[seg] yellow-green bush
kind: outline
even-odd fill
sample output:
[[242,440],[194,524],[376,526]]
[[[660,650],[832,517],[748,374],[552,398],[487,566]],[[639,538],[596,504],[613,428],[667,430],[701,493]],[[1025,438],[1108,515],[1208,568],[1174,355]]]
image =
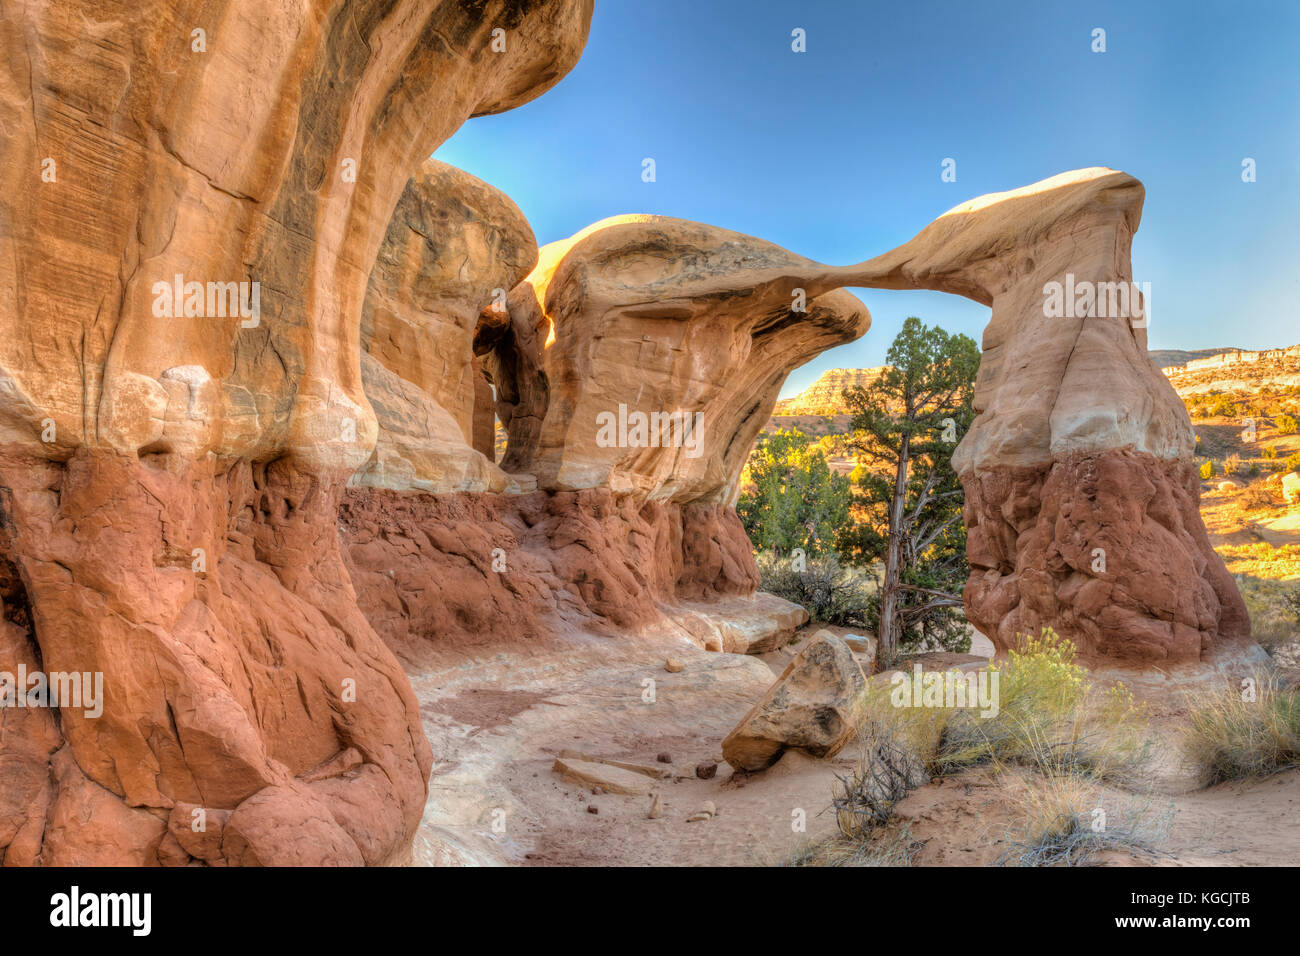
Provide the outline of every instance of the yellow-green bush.
[[998,712],[985,717],[975,708],[892,707],[887,689],[878,687],[869,694],[864,708],[868,721],[887,723],[893,738],[914,749],[931,774],[944,775],[983,763],[1027,765],[1047,774],[1081,773],[1098,779],[1125,776],[1138,768],[1146,753],[1143,713],[1133,702],[1131,693],[1122,683],[1103,692],[1095,688],[1083,667],[1075,662],[1075,646],[1047,627],[1037,636],[1024,635],[1002,664],[989,665],[998,678]]

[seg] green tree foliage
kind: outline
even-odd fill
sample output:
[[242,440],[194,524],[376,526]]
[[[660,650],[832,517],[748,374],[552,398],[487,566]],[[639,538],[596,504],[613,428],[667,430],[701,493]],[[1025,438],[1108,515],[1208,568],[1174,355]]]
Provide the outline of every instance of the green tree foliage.
[[822,452],[810,437],[793,430],[780,430],[754,450],[749,460],[749,478],[752,485],[740,496],[736,507],[745,529],[756,549],[787,555],[795,548],[802,548],[809,557],[832,551],[837,534],[849,523],[851,494],[849,478],[832,473]]
[[883,659],[893,658],[901,648],[929,644],[952,647],[965,643],[965,622],[955,610],[961,606],[960,592],[969,571],[965,553],[965,529],[962,519],[963,490],[951,463],[952,453],[974,419],[973,392],[981,353],[973,339],[926,326],[913,316],[907,319],[887,355],[888,368],[872,385],[845,390],[844,397],[853,414],[849,441],[863,465],[856,482],[863,519],[840,535],[840,550],[854,561],[882,560],[885,566],[874,615]]
[[1287,414],[1282,414],[1276,417],[1276,425],[1279,435],[1284,436],[1295,434],[1298,429],[1298,424],[1296,418]]

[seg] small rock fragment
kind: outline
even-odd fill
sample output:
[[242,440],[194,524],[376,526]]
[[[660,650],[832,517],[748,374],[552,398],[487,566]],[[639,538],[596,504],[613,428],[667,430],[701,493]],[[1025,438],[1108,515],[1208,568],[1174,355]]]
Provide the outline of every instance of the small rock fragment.
[[650,809],[648,815],[648,819],[659,819],[662,815],[663,802],[660,794],[656,793],[652,797]]
[[673,658],[668,658],[665,664],[665,670],[671,673],[675,673],[684,670],[685,665],[681,660]]
[[698,778],[707,780],[713,778],[717,771],[717,763],[713,761],[706,761],[697,765],[695,772]]
[[657,762],[669,764],[673,762],[670,754],[666,752],[662,752],[657,755]]
[[654,783],[648,776],[608,765],[588,762],[571,758],[557,758],[553,767],[554,771],[566,780],[591,788],[600,788],[604,793],[623,794],[643,794],[653,791]]
[[599,810],[595,805],[587,805],[587,812],[591,814],[598,814]]

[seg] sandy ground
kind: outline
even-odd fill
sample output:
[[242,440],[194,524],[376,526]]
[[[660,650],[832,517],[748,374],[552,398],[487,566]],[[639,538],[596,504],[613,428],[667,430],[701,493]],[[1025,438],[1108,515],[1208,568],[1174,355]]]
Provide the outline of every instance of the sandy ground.
[[[561,658],[519,660],[505,653],[478,661],[464,660],[412,678],[436,759],[425,816],[416,844],[416,863],[579,865],[741,865],[777,862],[788,856],[803,838],[830,833],[835,824],[825,810],[834,774],[852,768],[857,756],[848,752],[829,762],[791,753],[763,775],[736,777],[721,759],[720,741],[770,684],[792,654],[783,650],[759,657],[704,652],[685,642],[576,638],[572,651]],[[574,750],[609,758],[655,764],[661,753],[670,756],[674,779],[659,782],[664,814],[648,820],[650,796],[596,794],[551,772],[557,752]],[[707,800],[716,804],[718,815],[708,822],[685,822]],[[720,765],[713,779],[696,778],[696,765],[713,760]],[[687,663],[682,673],[666,673],[663,662],[671,655]],[[807,819],[805,834],[791,826],[801,810]],[[653,703],[645,682],[653,680]]]
[[[1114,788],[1098,788],[1089,804],[1106,810],[1110,827],[1135,817],[1164,837],[1153,841],[1151,855],[1109,851],[1098,857],[1097,864],[1131,866],[1291,866],[1300,861],[1300,828],[1294,823],[1300,810],[1300,771],[1291,771],[1263,779],[1223,784],[1207,789],[1179,794],[1157,792],[1140,795]],[[912,866],[994,865],[1024,833],[1024,782],[1015,774],[996,775],[984,770],[976,770],[919,788],[896,807],[895,833],[904,831],[913,844]]]
[[[763,774],[737,775],[721,759],[720,742],[797,650],[797,644],[759,657],[705,652],[682,640],[574,636],[568,652],[521,656],[517,649],[470,658],[453,656],[434,670],[412,676],[435,759],[427,808],[414,848],[416,865],[769,865],[788,862],[801,847],[835,833],[835,820],[828,808],[836,776],[851,773],[858,756],[852,748],[829,761],[790,752]],[[1157,856],[1106,855],[1102,861],[1114,865],[1249,865],[1300,861],[1300,772],[1203,790],[1178,762],[1174,740],[1184,712],[1182,687],[1157,677],[1136,683],[1136,692],[1150,701],[1164,756],[1139,796],[1113,788],[1098,791],[1097,800],[1113,814],[1138,812],[1170,821]],[[898,806],[898,826],[909,830],[916,865],[987,865],[996,861],[1014,840],[1023,815],[1023,784],[1016,775],[979,769],[919,787]],[[651,765],[668,755],[673,777],[655,784],[664,804],[661,818],[648,819],[651,796],[599,793],[564,780],[552,770],[556,754],[565,749]],[[716,804],[718,815],[707,822],[686,822],[707,800]],[[695,776],[697,763],[719,763],[711,780]],[[686,662],[682,673],[667,673],[662,665],[670,655]]]

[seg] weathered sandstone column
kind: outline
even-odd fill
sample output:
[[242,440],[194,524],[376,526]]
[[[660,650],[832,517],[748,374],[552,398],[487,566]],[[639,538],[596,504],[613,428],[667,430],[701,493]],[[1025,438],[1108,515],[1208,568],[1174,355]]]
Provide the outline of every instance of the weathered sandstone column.
[[[362,612],[339,550],[338,512],[347,481],[375,452],[378,426],[363,383],[363,347],[384,369],[382,348],[360,336],[367,281],[401,193],[421,162],[468,117],[509,109],[546,91],[575,64],[588,34],[591,1],[309,0],[302,2],[1,2],[0,7],[0,594],[0,669],[102,675],[102,706],[7,710],[0,728],[0,809],[0,851],[6,863],[378,863],[402,860],[422,813],[431,758],[409,682]],[[504,282],[532,266],[525,248],[518,270],[503,269]]]
[[1168,381],[1148,358],[1145,308],[1132,283],[1130,249],[1142,210],[1143,185],[1123,172],[1094,168],[1065,173],[1021,189],[976,198],[947,212],[902,247],[834,275],[843,284],[899,289],[933,289],[960,294],[992,307],[976,391],[977,418],[953,456],[965,488],[971,576],[965,590],[967,617],[1000,648],[1012,647],[1017,635],[1049,625],[1076,642],[1085,661],[1139,666],[1192,664],[1249,646],[1250,623],[1236,587],[1210,545],[1198,511],[1199,485],[1193,466],[1194,439],[1187,412]]

